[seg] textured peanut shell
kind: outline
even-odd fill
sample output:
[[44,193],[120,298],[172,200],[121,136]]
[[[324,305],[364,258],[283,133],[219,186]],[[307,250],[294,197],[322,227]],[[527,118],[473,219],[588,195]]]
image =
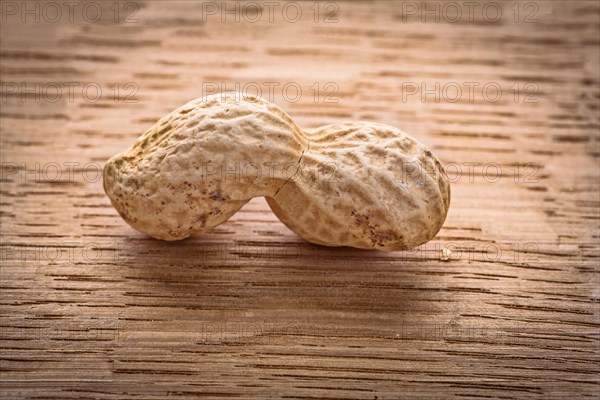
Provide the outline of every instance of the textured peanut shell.
[[187,103],[161,119],[125,151],[111,158],[104,167],[104,188],[113,205],[124,220],[134,228],[155,238],[172,241],[203,233],[224,222],[253,197],[264,196],[273,211],[285,225],[309,242],[329,246],[347,246],[388,251],[409,249],[432,239],[445,222],[450,200],[450,186],[440,162],[423,144],[397,128],[377,123],[355,122],[329,125],[313,130],[302,130],[276,105],[256,97],[241,98],[239,94],[220,94]]

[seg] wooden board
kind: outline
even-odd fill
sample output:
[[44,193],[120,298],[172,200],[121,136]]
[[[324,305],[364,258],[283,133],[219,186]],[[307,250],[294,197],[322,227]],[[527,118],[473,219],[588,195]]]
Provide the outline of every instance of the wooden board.
[[[392,399],[401,398],[599,398],[599,211],[600,7],[597,1],[577,1],[482,2],[470,9],[464,2],[340,2],[259,4],[262,15],[250,3],[177,1],[83,2],[70,10],[59,1],[60,15],[45,2],[3,2],[0,28],[1,120],[1,397],[8,399],[236,398]],[[413,251],[387,253],[318,247],[303,241],[277,221],[263,199],[254,199],[227,223],[202,236],[176,243],[154,241],[126,226],[104,195],[99,173],[104,161],[127,146],[162,115],[215,87],[234,90],[240,89],[270,97],[304,127],[350,120],[369,120],[398,126],[425,142],[442,160],[453,183],[451,207],[445,226],[434,240]],[[449,261],[439,259],[443,247],[453,251]]]

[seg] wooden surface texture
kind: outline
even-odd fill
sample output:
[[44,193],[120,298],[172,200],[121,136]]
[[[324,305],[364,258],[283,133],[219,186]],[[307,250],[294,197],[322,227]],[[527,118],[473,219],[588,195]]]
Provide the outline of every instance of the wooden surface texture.
[[[471,9],[463,1],[451,6],[444,2],[255,2],[263,11],[242,2],[146,1],[124,2],[80,2],[71,10],[59,1],[60,15],[46,2],[0,2],[1,153],[0,398],[70,399],[259,398],[332,399],[462,398],[545,399],[599,398],[599,309],[600,2],[577,1],[479,2]],[[240,89],[270,97],[305,128],[349,120],[368,120],[397,126],[426,143],[445,165],[452,183],[452,199],[447,222],[434,240],[412,251],[386,253],[320,247],[305,242],[279,222],[263,199],[254,199],[226,223],[201,236],[172,244],[153,240],[125,225],[103,192],[99,169],[110,156],[123,150],[160,117],[189,100],[219,88],[233,90]],[[443,248],[451,250],[450,260],[442,261]]]

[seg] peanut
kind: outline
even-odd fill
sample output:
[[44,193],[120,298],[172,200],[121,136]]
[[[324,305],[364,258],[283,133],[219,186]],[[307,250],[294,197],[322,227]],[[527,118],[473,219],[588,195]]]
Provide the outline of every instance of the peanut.
[[252,198],[263,195],[273,211],[286,226],[309,242],[329,246],[346,246],[387,251],[409,249],[432,239],[445,222],[450,200],[450,187],[443,168],[435,156],[422,144],[397,128],[377,123],[355,122],[335,124],[309,130],[300,129],[285,112],[275,105],[260,98],[229,93],[191,101],[162,118],[142,135],[129,149],[111,158],[105,165],[103,176],[104,190],[123,219],[134,228],[155,238],[166,240],[179,240],[205,232],[227,220]]

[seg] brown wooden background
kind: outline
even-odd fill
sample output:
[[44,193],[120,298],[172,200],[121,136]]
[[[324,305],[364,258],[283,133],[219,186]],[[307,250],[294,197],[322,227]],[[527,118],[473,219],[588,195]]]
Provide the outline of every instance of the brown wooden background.
[[[600,7],[597,1],[479,2],[471,14],[460,0],[461,18],[443,2],[365,2],[277,3],[270,22],[266,4],[258,21],[251,7],[226,15],[237,3],[179,1],[83,2],[73,8],[73,21],[63,3],[60,16],[45,2],[3,2],[0,28],[1,110],[1,396],[7,399],[235,398],[372,399],[417,398],[599,398],[599,211]],[[388,253],[324,248],[305,243],[276,220],[263,199],[254,199],[227,223],[205,235],[178,243],[156,242],[134,231],[121,220],[104,195],[98,170],[106,159],[125,148],[161,116],[203,92],[203,83],[227,84],[225,89],[254,82],[264,90],[275,81],[274,100],[305,128],[345,120],[370,120],[398,126],[425,141],[448,167],[453,195],[448,220],[436,239],[414,251]],[[293,90],[282,96],[284,84],[299,84],[303,95],[295,103]],[[452,250],[451,261],[439,260],[444,245]],[[296,4],[302,9],[302,19],[294,23]],[[422,99],[421,85],[432,92]],[[494,20],[499,5],[503,17]]]

